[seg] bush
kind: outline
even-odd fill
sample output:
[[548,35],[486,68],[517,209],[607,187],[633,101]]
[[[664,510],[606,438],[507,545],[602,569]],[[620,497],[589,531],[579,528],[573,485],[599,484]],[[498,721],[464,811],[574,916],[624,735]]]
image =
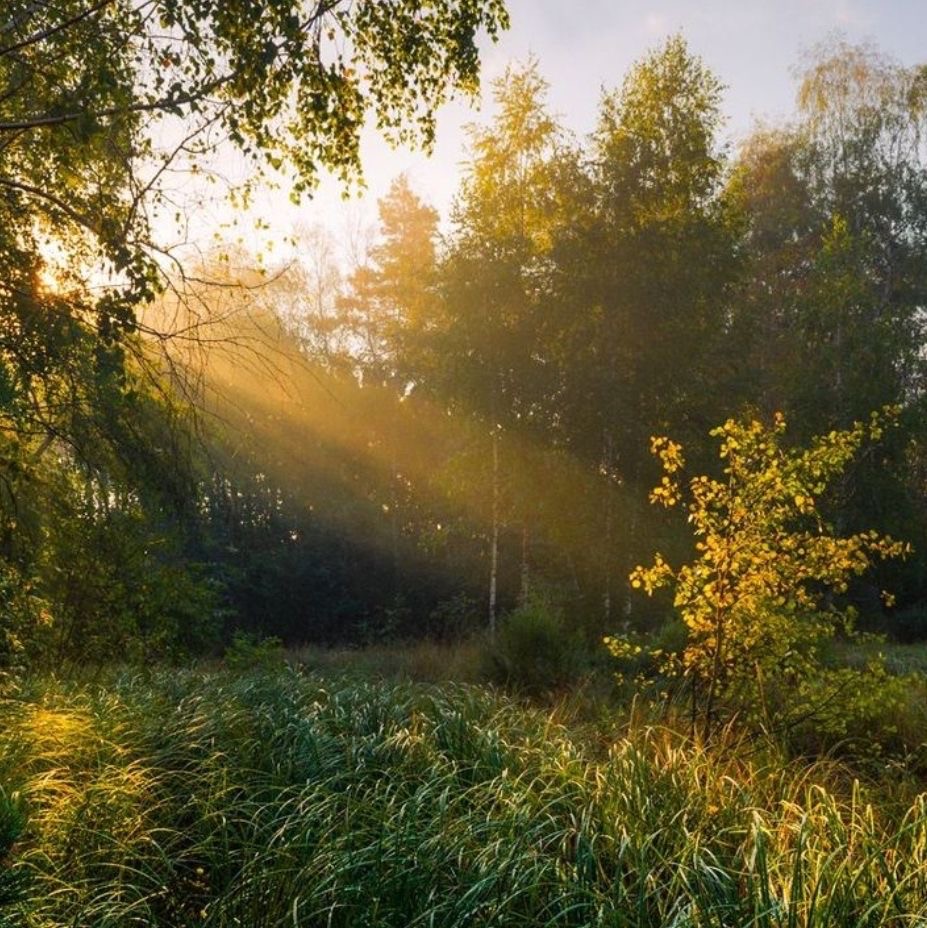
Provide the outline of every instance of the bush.
[[224,661],[229,670],[242,671],[256,669],[273,669],[281,667],[286,660],[281,640],[276,637],[260,638],[242,631],[236,631],[224,654]]
[[543,600],[534,600],[521,606],[503,618],[495,640],[489,647],[489,676],[493,681],[529,692],[540,692],[557,688],[576,679],[582,668],[582,641],[576,630],[568,627],[562,610]]
[[46,629],[49,623],[46,604],[34,594],[32,582],[0,562],[0,696],[8,695],[15,688],[17,680],[29,662],[30,645],[35,649],[39,641],[39,632]]
[[924,677],[917,673],[898,676],[889,673],[882,656],[871,657],[865,666],[828,668],[786,692],[783,686],[770,694],[774,705],[773,733],[784,737],[793,748],[808,754],[844,754],[856,758],[887,756],[908,757],[922,750]]
[[[812,441],[806,450],[787,443],[785,417],[777,413],[770,427],[756,421],[729,421],[709,434],[722,440],[718,455],[724,463],[722,480],[704,474],[683,482],[681,474],[685,464],[682,446],[664,437],[652,438],[651,448],[663,465],[664,475],[650,495],[650,502],[670,508],[683,501],[695,539],[695,558],[675,569],[656,551],[652,565],[634,568],[630,584],[649,594],[668,586],[688,630],[684,652],[666,657],[660,671],[671,677],[686,676],[691,682],[693,720],[698,717],[703,734],[708,737],[724,719],[740,718],[770,724],[769,685],[778,681],[813,692],[824,671],[819,653],[839,633],[850,636],[857,613],[851,607],[839,608],[830,594],[846,594],[851,580],[863,574],[878,560],[909,555],[911,546],[870,530],[847,536],[837,536],[816,507],[829,484],[840,478],[865,442],[879,440],[886,428],[896,423],[899,409],[888,407],[846,431],[833,431]],[[614,655],[623,658],[639,654],[639,644],[614,636],[605,642]]]
[[626,683],[632,686],[632,691],[640,691],[660,678],[662,667],[670,660],[677,660],[686,647],[688,639],[687,627],[677,615],[665,620],[654,632],[628,632],[619,637],[605,636],[604,642],[612,659],[608,666],[610,670],[616,671],[615,678],[620,685]]
[[430,634],[441,640],[460,640],[474,633],[484,619],[480,614],[476,600],[464,593],[458,593],[453,596],[438,603],[431,612],[428,618],[428,629]]

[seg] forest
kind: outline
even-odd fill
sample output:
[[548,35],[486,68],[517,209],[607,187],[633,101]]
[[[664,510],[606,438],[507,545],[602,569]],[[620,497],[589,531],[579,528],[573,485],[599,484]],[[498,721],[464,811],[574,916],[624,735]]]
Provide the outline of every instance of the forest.
[[[486,51],[516,22],[501,0],[9,0],[0,18],[0,926],[245,926],[912,926],[927,917],[927,65],[905,66],[874,45],[834,34],[810,45],[794,75],[795,111],[732,142],[725,127],[725,84],[680,31],[661,37],[599,93],[593,131],[579,135],[553,107],[543,59],[515,60],[480,89]],[[268,183],[308,208],[325,174],[348,187],[361,181],[364,125],[374,125],[394,143],[433,150],[444,104],[481,95],[489,105],[468,123],[453,202],[442,214],[403,172],[376,203],[376,222],[336,233],[337,217],[285,230],[286,257],[217,230],[206,245],[191,239],[207,194],[243,216]],[[223,179],[231,161],[246,165],[241,183]]]

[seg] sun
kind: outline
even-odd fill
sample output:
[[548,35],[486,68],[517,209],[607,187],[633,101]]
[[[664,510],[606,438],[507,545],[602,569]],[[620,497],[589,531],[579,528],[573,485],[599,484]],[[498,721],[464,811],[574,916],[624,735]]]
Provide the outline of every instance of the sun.
[[74,256],[61,240],[46,234],[38,238],[37,249],[40,262],[37,273],[37,284],[40,292],[48,296],[64,296],[75,289],[76,285],[74,270]]
[[38,284],[40,292],[46,295],[57,296],[63,295],[66,289],[64,282],[56,269],[46,264],[43,264],[38,274]]

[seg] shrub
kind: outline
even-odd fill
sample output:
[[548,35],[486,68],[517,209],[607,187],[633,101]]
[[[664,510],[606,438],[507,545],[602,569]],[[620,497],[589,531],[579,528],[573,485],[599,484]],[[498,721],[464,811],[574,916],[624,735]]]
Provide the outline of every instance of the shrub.
[[807,754],[840,753],[859,758],[887,755],[905,755],[918,748],[919,737],[912,738],[912,712],[909,703],[912,694],[916,696],[923,685],[923,677],[916,674],[897,676],[888,671],[882,656],[874,656],[862,667],[825,668],[814,677],[803,681],[797,689],[782,687],[779,693],[772,689],[770,697],[774,704],[774,713],[792,746]]
[[540,598],[520,606],[503,618],[495,640],[489,647],[489,676],[494,681],[529,692],[540,692],[557,688],[577,678],[582,666],[582,641],[576,630],[569,628],[561,609]]
[[29,663],[30,647],[34,650],[39,643],[39,632],[47,629],[49,622],[47,606],[34,592],[32,583],[14,570],[0,563],[0,696],[6,695],[15,688],[17,679]]
[[428,619],[428,631],[436,637],[443,640],[458,640],[474,633],[483,619],[479,612],[476,601],[470,596],[464,593],[459,593],[438,603],[431,612]]
[[[661,670],[686,678],[691,683],[693,719],[698,715],[704,734],[709,734],[721,716],[740,715],[769,726],[768,684],[785,681],[791,689],[812,688],[823,669],[819,653],[838,631],[851,636],[855,611],[840,607],[830,594],[846,594],[850,578],[862,575],[877,559],[907,555],[911,547],[871,531],[840,537],[822,514],[818,501],[846,469],[865,441],[878,441],[885,427],[896,420],[897,410],[888,408],[846,431],[834,431],[813,440],[807,449],[787,447],[785,419],[778,413],[772,426],[730,420],[710,434],[720,439],[719,455],[724,464],[723,480],[702,474],[683,484],[679,476],[685,464],[681,446],[665,438],[653,438],[652,449],[662,462],[664,475],[650,496],[651,502],[671,508],[684,499],[695,540],[696,556],[675,569],[657,552],[652,565],[633,570],[630,583],[650,594],[660,587],[670,587],[687,630],[687,645],[679,657],[669,655]],[[612,637],[605,642],[618,657],[633,657],[641,649]]]
[[669,662],[678,661],[687,644],[688,636],[686,625],[677,616],[669,619],[652,632],[628,631],[619,638],[609,637],[605,639],[609,653],[614,660],[609,667],[617,671],[615,676],[618,683],[630,683],[639,691],[657,681],[664,666]]
[[270,669],[280,668],[286,660],[281,640],[276,637],[259,638],[243,631],[237,631],[225,651],[223,660],[228,668],[235,671]]

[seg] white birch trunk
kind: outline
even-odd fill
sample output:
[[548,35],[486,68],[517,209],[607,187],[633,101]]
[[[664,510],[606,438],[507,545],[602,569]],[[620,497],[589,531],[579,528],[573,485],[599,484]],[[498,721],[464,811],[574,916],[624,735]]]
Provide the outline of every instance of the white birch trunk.
[[523,524],[522,533],[521,568],[520,577],[520,589],[519,598],[522,605],[527,603],[530,590],[530,565],[529,561],[530,545],[530,536],[527,524]]
[[491,538],[489,596],[489,623],[490,635],[494,638],[496,630],[499,546],[499,465],[498,430],[494,424],[492,434],[492,515]]

